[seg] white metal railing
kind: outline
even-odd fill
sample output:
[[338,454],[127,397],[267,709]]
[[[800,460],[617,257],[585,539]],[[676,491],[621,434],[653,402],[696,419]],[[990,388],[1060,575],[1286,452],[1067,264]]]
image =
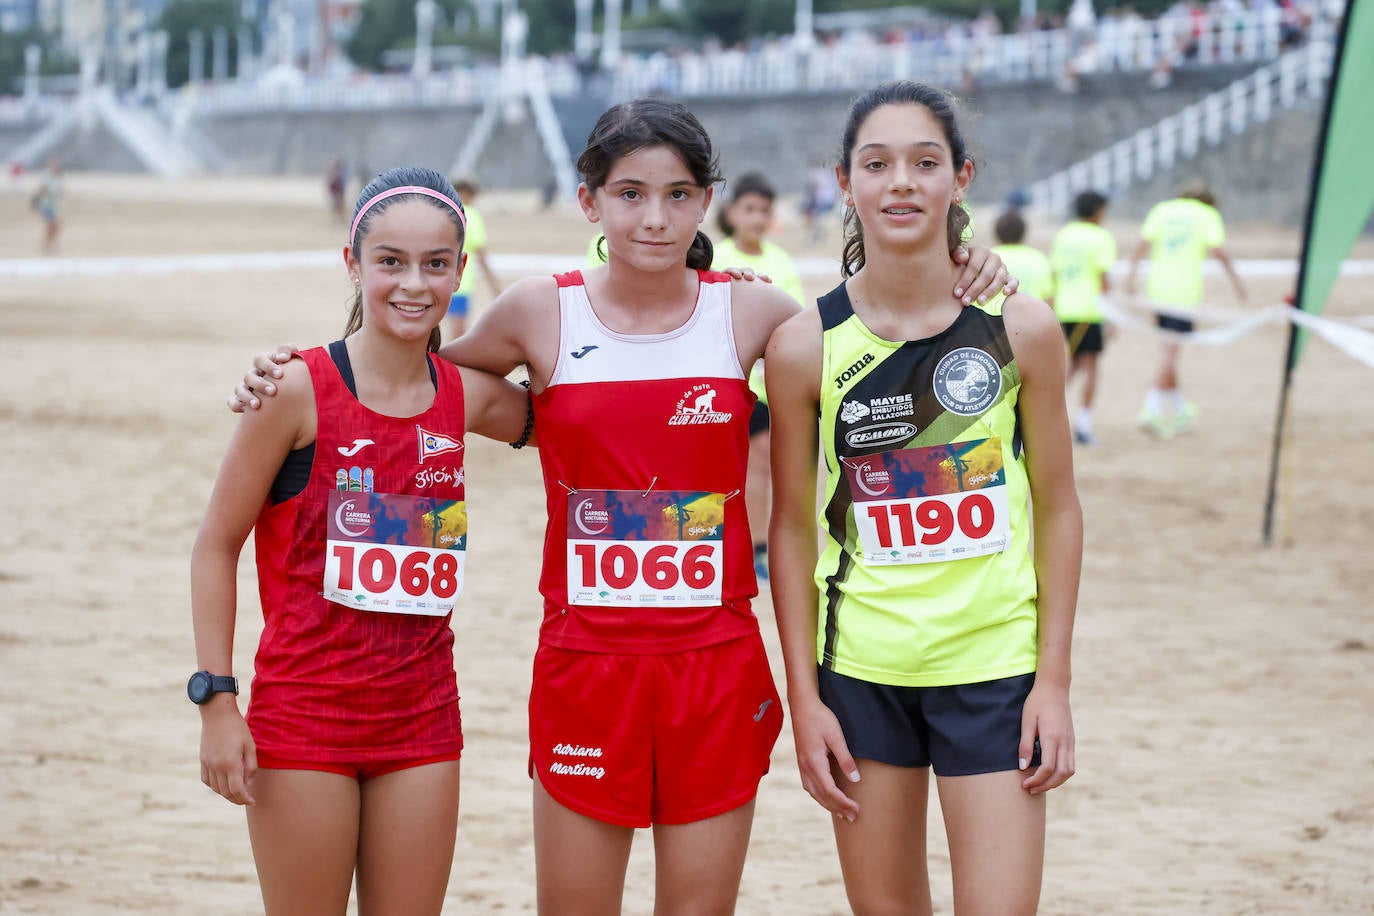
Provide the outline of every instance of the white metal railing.
[[1065,213],[1073,196],[1087,189],[1114,194],[1172,168],[1176,162],[1193,158],[1205,147],[1218,146],[1227,135],[1239,134],[1270,119],[1277,108],[1293,108],[1301,98],[1321,99],[1333,64],[1334,44],[1329,41],[1313,41],[1177,112],[1028,187],[1032,203],[1053,213]]
[[614,74],[614,96],[626,99],[657,91],[680,95],[730,95],[859,88],[890,79],[912,78],[949,86],[1061,79],[1066,73],[1145,72],[1164,66],[1257,63],[1277,59],[1284,48],[1309,36],[1328,35],[1346,0],[1320,0],[1303,10],[1310,18],[1304,26],[1276,5],[1209,14],[1167,14],[1155,20],[1120,17],[1105,18],[1089,31],[1058,30],[970,36],[960,24],[941,34],[897,43],[881,43],[869,33],[854,33],[831,45],[799,49],[787,41],[774,41],[757,50],[724,49],[706,53],[658,53],[646,58],[623,58]]
[[[612,96],[620,100],[659,91],[677,95],[737,95],[859,88],[893,78],[913,78],[958,88],[970,80],[987,84],[1059,79],[1070,70],[1075,74],[1148,71],[1164,63],[1202,66],[1275,60],[1292,35],[1277,5],[1210,15],[1167,15],[1157,19],[1105,18],[1089,31],[1056,30],[970,37],[958,26],[936,36],[894,44],[879,44],[870,36],[858,32],[832,45],[798,49],[789,41],[768,42],[756,51],[727,50],[622,57],[612,76]],[[188,86],[173,94],[202,114],[257,111],[366,109],[402,105],[428,107],[481,104],[503,90],[502,70],[495,64],[442,70],[422,79],[409,74],[358,74],[346,78],[204,83]],[[569,56],[543,59],[544,81],[552,98],[577,96],[584,90],[574,62]],[[1327,32],[1346,0],[1317,0],[1311,6],[1310,33]]]
[[[881,43],[869,33],[851,33],[826,46],[798,44],[788,39],[770,41],[753,51],[733,49],[622,57],[611,76],[613,98],[622,99],[657,91],[690,96],[721,96],[857,89],[892,78],[913,78],[948,86],[1054,80],[1091,73],[1148,71],[1163,66],[1259,63],[1276,60],[1288,43],[1301,40],[1320,41],[1328,37],[1347,0],[1312,0],[1286,11],[1275,4],[1227,12],[1167,14],[1155,20],[1106,16],[1090,30],[1052,30],[993,35],[970,35],[963,23],[937,34],[896,43]],[[162,109],[189,108],[196,116],[233,112],[374,109],[401,105],[425,107],[479,106],[504,89],[500,66],[486,64],[446,70],[418,78],[410,74],[355,74],[345,77],[315,78],[290,70],[251,79],[190,84],[159,99]],[[543,59],[544,81],[552,98],[580,96],[584,86],[571,56]],[[44,96],[38,112],[0,103],[0,122],[38,115],[41,121],[56,116],[65,105]],[[1290,18],[1296,8],[1309,18],[1301,22]]]
[[[410,74],[358,74],[343,79],[317,80],[309,78],[277,81],[237,81],[197,84],[184,87],[175,95],[184,96],[199,114],[207,114],[286,110],[339,110],[383,108],[397,106],[425,107],[480,106],[492,97],[503,94],[505,78],[500,67],[494,64],[440,71],[420,79]],[[554,96],[573,95],[579,91],[578,76],[570,61],[544,60],[544,82]]]

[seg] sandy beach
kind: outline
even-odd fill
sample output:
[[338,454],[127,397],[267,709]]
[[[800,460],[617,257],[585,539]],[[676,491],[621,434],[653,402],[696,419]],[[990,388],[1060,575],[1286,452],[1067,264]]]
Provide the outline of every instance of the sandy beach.
[[[1319,340],[1311,342],[1294,384],[1278,543],[1262,547],[1259,531],[1287,326],[1271,324],[1225,347],[1191,347],[1184,356],[1184,385],[1203,411],[1195,431],[1161,442],[1135,429],[1135,414],[1157,357],[1154,335],[1125,329],[1108,343],[1097,412],[1100,445],[1075,454],[1088,535],[1073,659],[1079,774],[1052,795],[1042,912],[1046,914],[1337,914],[1374,912],[1374,628],[1369,537],[1374,506],[1374,371]],[[0,913],[237,915],[261,910],[243,813],[199,783],[199,720],[183,689],[194,664],[189,605],[189,551],[234,419],[222,402],[253,353],[281,342],[317,344],[339,336],[350,289],[342,265],[332,268],[0,279],[0,462],[11,481],[9,522],[0,528]],[[525,704],[541,606],[535,589],[544,504],[536,457],[473,437],[468,452],[472,533],[467,589],[454,617],[465,735],[460,832],[446,913],[534,912]],[[185,181],[73,175],[60,254],[67,258],[341,249],[344,230],[326,213],[322,183],[297,179]],[[847,913],[828,817],[800,788],[789,729],[783,731],[761,792],[738,912],[742,915]],[[572,208],[538,212],[534,194],[483,197],[493,252],[581,255],[592,232]],[[0,258],[35,258],[41,229],[17,181],[0,183]],[[240,567],[236,670],[246,683],[261,623],[250,546]],[[1237,258],[1293,257],[1299,241],[1293,228],[1234,225],[1228,247]],[[632,859],[624,911],[649,914],[653,889],[651,838],[641,832]],[[1330,317],[1374,315],[1374,294],[1365,280],[1341,280],[1326,312]],[[808,247],[794,209],[786,208],[777,240],[799,257],[835,255],[839,236]],[[952,912],[940,817],[932,810],[931,868],[937,912]],[[1280,303],[1292,278],[1250,277],[1251,309]],[[783,678],[769,599],[755,603],[779,684]],[[1237,310],[1227,284],[1209,278],[1207,300]],[[1123,254],[1135,246],[1135,224],[1110,222]],[[1031,241],[1046,244],[1056,226],[1037,222]],[[810,277],[808,293],[826,292],[835,278]]]

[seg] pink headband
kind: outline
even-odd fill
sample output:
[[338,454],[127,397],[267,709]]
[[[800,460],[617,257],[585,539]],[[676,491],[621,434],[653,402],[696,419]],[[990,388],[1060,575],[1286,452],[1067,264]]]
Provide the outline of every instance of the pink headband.
[[455,211],[465,232],[466,228],[466,219],[462,208],[445,195],[429,188],[414,186],[404,186],[385,191],[373,197],[360,209],[351,226],[349,240],[351,249],[356,243],[356,233],[360,223],[368,211],[377,203],[401,194],[418,194],[430,197],[443,202]]

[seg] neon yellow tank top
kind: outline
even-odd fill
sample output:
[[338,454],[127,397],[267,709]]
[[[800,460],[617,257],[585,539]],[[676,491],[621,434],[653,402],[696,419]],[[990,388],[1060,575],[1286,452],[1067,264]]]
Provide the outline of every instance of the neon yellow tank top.
[[820,664],[838,673],[876,683],[904,686],[942,686],[980,682],[1033,672],[1037,665],[1037,583],[1030,551],[1029,491],[1016,406],[1021,378],[996,300],[983,308],[966,308],[943,333],[921,341],[893,342],[878,337],[859,321],[843,284],[818,301],[823,324],[822,447],[826,466],[825,497],[819,520],[825,535],[815,577],[820,593],[817,651]]

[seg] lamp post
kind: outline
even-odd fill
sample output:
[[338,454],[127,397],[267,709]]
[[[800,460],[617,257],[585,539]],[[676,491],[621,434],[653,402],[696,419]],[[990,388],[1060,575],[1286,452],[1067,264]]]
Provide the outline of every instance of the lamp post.
[[437,15],[438,7],[434,0],[418,0],[415,4],[415,15],[417,30],[416,44],[412,67],[412,76],[418,79],[428,77],[432,71],[432,45],[433,29]]
[[23,98],[26,109],[31,110],[36,109],[39,99],[39,70],[42,54],[41,46],[37,44],[27,44],[24,49],[25,73],[23,89]]
[[510,2],[502,20],[501,47],[502,87],[504,98],[503,118],[508,123],[516,123],[524,117],[525,111],[524,101],[527,91],[524,63],[525,47],[528,31],[528,16],[516,8],[514,2]]
[[188,31],[187,38],[189,47],[188,70],[188,83],[198,83],[204,80],[204,66],[205,46],[204,33],[197,29]]
[[605,0],[605,9],[602,46],[601,51],[601,65],[604,70],[613,70],[618,63],[621,51],[621,15],[623,0]]
[[801,50],[809,49],[814,43],[814,25],[812,0],[797,0],[794,19],[794,45]]
[[284,68],[291,68],[294,62],[295,52],[295,19],[291,12],[283,7],[277,11],[275,27],[275,37],[277,57],[277,66]]
[[165,95],[168,87],[167,68],[167,60],[169,44],[169,35],[167,31],[161,30],[154,33],[152,37],[153,83],[152,87],[154,95],[159,98]]
[[593,30],[593,8],[594,0],[575,0],[575,25],[574,48],[575,55],[579,61],[585,61],[589,59],[593,52],[595,41]]
[[211,37],[212,59],[211,67],[212,79],[217,82],[221,82],[227,79],[228,74],[229,38],[228,29],[224,26],[217,26],[213,29]]
[[247,24],[239,25],[237,32],[236,77],[241,80],[248,78],[252,75],[253,67],[253,32]]

